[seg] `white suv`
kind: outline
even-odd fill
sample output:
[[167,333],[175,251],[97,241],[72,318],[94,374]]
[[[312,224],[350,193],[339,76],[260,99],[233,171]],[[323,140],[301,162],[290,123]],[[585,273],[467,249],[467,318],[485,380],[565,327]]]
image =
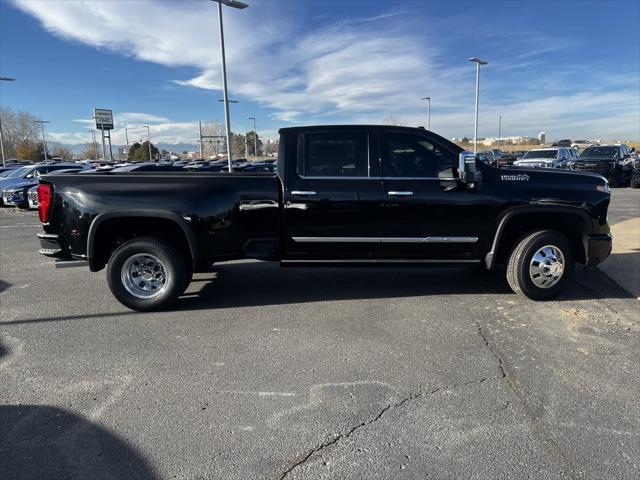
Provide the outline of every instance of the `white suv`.
[[574,149],[563,147],[554,147],[552,148],[546,148],[530,150],[519,160],[512,164],[516,167],[543,168],[566,168],[568,163],[576,158],[576,154]]

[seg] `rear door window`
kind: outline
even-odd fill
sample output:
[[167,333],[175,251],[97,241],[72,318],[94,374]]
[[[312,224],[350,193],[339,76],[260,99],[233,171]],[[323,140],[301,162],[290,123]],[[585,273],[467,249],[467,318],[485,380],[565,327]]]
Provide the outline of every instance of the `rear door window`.
[[298,175],[305,177],[367,177],[369,170],[368,147],[368,135],[364,132],[355,132],[351,133],[320,133],[304,134],[303,139],[303,151],[302,160],[298,165]]

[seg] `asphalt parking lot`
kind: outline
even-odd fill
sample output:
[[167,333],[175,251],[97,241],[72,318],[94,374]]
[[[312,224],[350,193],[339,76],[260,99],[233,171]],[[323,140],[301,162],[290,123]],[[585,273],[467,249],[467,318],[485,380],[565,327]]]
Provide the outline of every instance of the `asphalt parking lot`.
[[[130,312],[111,298],[103,272],[92,274],[86,269],[53,269],[52,261],[38,255],[36,213],[4,209],[0,213],[0,479],[112,478],[161,479],[472,478],[477,479],[640,478],[640,303],[597,269],[577,272],[570,288],[554,302],[536,303],[511,294],[502,273],[433,269],[281,270],[277,265],[250,261],[219,264],[212,273],[198,274],[173,311],[143,314]],[[609,219],[612,224],[640,215],[640,190],[615,189]]]

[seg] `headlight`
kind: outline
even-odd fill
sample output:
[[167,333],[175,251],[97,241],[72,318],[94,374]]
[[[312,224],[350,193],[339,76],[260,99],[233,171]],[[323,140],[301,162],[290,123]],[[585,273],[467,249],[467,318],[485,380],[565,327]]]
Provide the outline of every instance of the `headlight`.
[[608,182],[604,182],[606,183],[603,185],[599,185],[596,187],[597,191],[605,193],[609,193],[611,192],[610,187]]

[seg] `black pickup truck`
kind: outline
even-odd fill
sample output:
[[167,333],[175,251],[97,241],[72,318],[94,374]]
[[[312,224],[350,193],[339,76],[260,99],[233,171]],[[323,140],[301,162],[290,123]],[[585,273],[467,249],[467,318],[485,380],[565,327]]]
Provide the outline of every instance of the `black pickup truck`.
[[576,262],[589,266],[603,261],[610,253],[612,241],[606,215],[611,196],[607,181],[600,175],[548,169],[500,169],[485,164],[446,139],[421,128],[354,125],[282,128],[277,173],[229,173],[146,171],[52,174],[41,177],[39,188],[39,213],[45,232],[39,234],[42,254],[55,257],[58,266],[86,265],[94,272],[107,267],[108,282],[113,295],[126,306],[141,311],[166,308],[186,289],[194,272],[210,270],[212,263],[243,258],[277,261],[283,266],[398,266],[479,264],[488,269],[505,264],[509,286],[516,292],[537,300],[551,298],[564,287]]

